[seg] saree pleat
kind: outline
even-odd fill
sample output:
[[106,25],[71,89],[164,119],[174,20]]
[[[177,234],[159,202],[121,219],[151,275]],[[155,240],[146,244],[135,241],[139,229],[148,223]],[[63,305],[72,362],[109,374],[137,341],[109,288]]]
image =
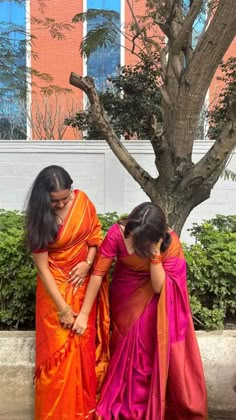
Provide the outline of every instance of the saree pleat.
[[178,237],[174,232],[170,233],[172,240],[169,248],[162,256],[162,262],[166,274],[165,281],[160,294],[155,294],[150,283],[149,260],[140,258],[136,254],[129,255],[125,246],[119,225],[114,225],[110,230],[99,251],[100,256],[94,269],[94,273],[102,275],[106,272],[113,259],[117,259],[112,281],[110,298],[112,323],[112,334],[110,346],[111,354],[111,359],[99,402],[96,411],[98,419],[105,420],[117,419],[122,420],[194,420],[207,419],[207,404],[205,383],[201,361],[192,321],[186,283],[186,264]]
[[[66,420],[93,419],[96,403],[96,396],[97,384],[101,385],[105,375],[108,361],[108,339],[109,327],[108,304],[108,283],[105,278],[98,299],[94,304],[89,317],[88,326],[85,333],[81,336],[74,334],[69,330],[62,328],[59,321],[56,307],[47,293],[39,276],[37,280],[36,303],[36,358],[35,381],[36,392],[35,397],[35,420]],[[72,284],[67,282],[71,268],[81,261],[86,260],[89,246],[99,246],[101,242],[101,225],[97,218],[94,206],[83,191],[76,191],[74,201],[55,242],[48,247],[48,258],[50,270],[63,297],[75,313],[79,312],[83,301],[90,274],[86,278],[82,286],[74,291]],[[96,369],[98,373],[97,379]]]

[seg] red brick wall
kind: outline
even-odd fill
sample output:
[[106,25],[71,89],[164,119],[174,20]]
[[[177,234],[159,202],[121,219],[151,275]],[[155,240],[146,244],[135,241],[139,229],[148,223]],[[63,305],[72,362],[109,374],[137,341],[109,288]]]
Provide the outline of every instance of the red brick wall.
[[[61,40],[53,39],[48,30],[37,24],[31,24],[31,32],[36,38],[33,43],[32,50],[37,53],[38,59],[34,60],[32,57],[32,67],[43,73],[49,73],[53,78],[52,84],[64,88],[68,88],[72,89],[75,101],[82,106],[83,98],[82,92],[78,89],[72,87],[69,83],[69,78],[71,71],[78,72],[81,76],[83,73],[83,62],[80,55],[79,50],[80,43],[82,39],[82,24],[75,24],[73,31],[63,31],[67,40]],[[39,10],[39,6],[37,0],[31,1],[31,16],[42,20],[46,17],[55,19],[56,22],[67,22],[72,24],[72,18],[75,14],[83,11],[83,2],[76,0],[51,0],[47,2],[43,13]],[[40,80],[37,77],[33,76],[31,81],[38,86],[44,86],[48,84]],[[66,132],[64,139],[74,139],[74,134],[73,130],[69,128]],[[62,106],[65,107],[68,100],[64,98],[69,95],[63,95],[61,99],[63,102]],[[33,91],[39,92],[37,87],[33,87]],[[33,103],[31,112],[35,112],[35,108]]]
[[[126,39],[125,42],[125,47],[127,48],[125,51],[125,64],[130,65],[135,64],[138,60],[136,56],[130,52],[130,49],[132,49],[132,43],[130,42]],[[145,15],[145,11],[146,9],[145,5],[146,1],[142,0],[138,1],[133,0],[131,3],[136,17]],[[129,24],[133,23],[133,19],[134,20],[132,16],[129,8],[127,2],[125,2],[125,21],[127,25],[129,26]],[[158,28],[154,30],[161,35],[162,34],[161,30]],[[139,53],[140,49],[139,51],[138,44],[135,51],[135,52]],[[128,27],[126,28],[126,32],[128,35]],[[152,29],[152,33],[153,35],[153,31]],[[136,39],[136,43],[137,45],[137,41]],[[142,47],[143,49],[143,44]]]
[[[125,51],[125,63],[126,65],[130,65],[134,64],[138,61],[136,56],[128,50],[132,49],[132,45],[126,38],[125,40],[125,47],[127,48]],[[140,2],[132,1],[132,4],[134,12],[136,16],[141,15],[143,15],[145,11],[145,2],[139,1]],[[125,2],[125,23],[129,25],[134,22],[133,21],[133,17],[132,16],[129,8],[127,2]],[[129,32],[127,26],[126,31],[127,32]],[[138,48],[137,51],[138,53]]]
[[[75,71],[81,75],[83,74],[83,60],[80,55],[79,50],[80,43],[83,35],[82,28],[82,24],[75,24],[73,31],[65,31],[66,40],[61,40],[53,39],[48,30],[42,28],[34,23],[31,27],[32,32],[37,38],[34,42],[32,49],[39,55],[37,60],[32,60],[32,66],[41,72],[48,73],[54,78],[52,84],[71,89],[76,102],[81,108],[83,103],[83,95],[80,90],[72,87],[68,82],[71,71]],[[56,22],[66,22],[71,23],[72,18],[75,14],[83,11],[83,0],[50,0],[46,3],[46,7],[43,14],[39,9],[37,0],[31,0],[31,16],[41,19],[48,17],[55,19]],[[217,73],[209,89],[209,103],[211,104],[216,97],[223,85],[216,79]],[[136,16],[145,14],[145,0],[138,1],[133,0],[132,5]],[[138,58],[129,51],[125,50],[125,64],[135,64]],[[128,24],[133,21],[127,2],[125,2],[125,22]],[[63,139],[72,139],[79,138],[70,127],[68,128]],[[227,53],[225,58],[236,54],[236,41],[234,41]],[[46,83],[33,76],[32,80],[36,85],[45,86]],[[37,103],[40,103],[37,86],[32,88],[37,94]],[[131,50],[132,44],[125,39],[125,46]],[[63,107],[67,106],[67,102],[66,98],[62,99]],[[36,112],[33,100],[32,109],[32,113]],[[34,132],[32,138],[40,138]],[[70,104],[72,99],[69,99]]]
[[[209,89],[209,104],[212,108],[217,101],[217,100],[219,93],[222,91],[223,83],[222,81],[217,80],[217,76],[220,75],[220,70],[217,70],[217,71],[213,79]],[[224,61],[226,61],[228,58],[233,56],[234,58],[236,55],[236,40],[235,38],[224,57]]]

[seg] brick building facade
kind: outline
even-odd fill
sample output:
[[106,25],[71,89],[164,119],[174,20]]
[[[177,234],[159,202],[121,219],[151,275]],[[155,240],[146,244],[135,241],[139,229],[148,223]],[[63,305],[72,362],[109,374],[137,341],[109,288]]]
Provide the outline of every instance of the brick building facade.
[[[20,25],[24,21],[27,29],[33,36],[33,40],[25,57],[20,58],[36,71],[31,74],[31,89],[27,92],[28,114],[24,116],[28,122],[32,115],[35,123],[28,125],[28,137],[33,139],[50,138],[50,133],[46,134],[37,124],[38,118],[42,120],[46,109],[47,118],[52,120],[51,125],[63,125],[63,120],[65,113],[75,113],[77,108],[82,109],[85,105],[86,100],[81,91],[69,85],[69,78],[71,70],[83,76],[87,74],[93,76],[99,89],[106,89],[107,75],[115,75],[117,65],[134,64],[137,56],[131,54],[129,42],[125,36],[121,36],[116,45],[110,47],[93,54],[87,62],[80,54],[79,46],[88,28],[82,23],[72,24],[72,17],[90,8],[113,9],[119,13],[121,26],[127,31],[127,24],[133,21],[127,2],[123,0],[72,0],[60,0],[40,1],[22,0],[20,6],[12,0],[0,0],[0,11],[5,21]],[[45,29],[46,19],[49,27],[51,22],[47,19],[54,19],[56,29],[56,23],[68,23],[73,26],[68,30],[62,31],[66,38],[59,40],[52,36],[50,29]],[[81,134],[69,127],[64,131],[65,127],[59,127],[51,137],[57,139],[72,139],[81,138]],[[56,94],[56,100],[53,94],[46,104],[45,97],[39,91],[46,86],[53,87],[58,93],[58,88],[70,89],[71,94]],[[208,105],[212,103],[222,86],[215,77],[209,89]],[[144,15],[145,1],[132,1],[135,15]],[[235,40],[227,52],[226,57],[235,56],[236,48]],[[53,79],[47,81],[38,77],[37,72],[51,75]],[[11,92],[10,99],[11,104],[14,96]]]

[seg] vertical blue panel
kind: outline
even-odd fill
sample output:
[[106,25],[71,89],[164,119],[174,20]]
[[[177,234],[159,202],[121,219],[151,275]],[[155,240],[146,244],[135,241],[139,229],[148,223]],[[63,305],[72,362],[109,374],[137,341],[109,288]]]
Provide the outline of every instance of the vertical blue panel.
[[[3,63],[0,67],[0,94],[1,106],[0,113],[1,123],[4,124],[4,130],[11,126],[9,133],[14,138],[23,138],[19,131],[26,132],[26,114],[22,116],[22,108],[19,104],[19,95],[18,88],[24,96],[26,85],[26,72],[23,70],[26,66],[26,35],[25,31],[26,19],[25,0],[18,2],[11,0],[0,0],[0,47]],[[3,128],[0,134],[2,137]],[[16,75],[20,76],[19,80]],[[0,124],[0,132],[2,126]]]
[[[97,88],[99,91],[103,91],[107,89],[107,77],[115,75],[117,70],[117,66],[120,65],[120,35],[118,35],[116,44],[107,48],[99,48],[96,52],[92,53],[88,60],[87,65],[87,74],[93,77]],[[113,10],[120,13],[120,0],[87,0],[87,9],[96,9]],[[95,20],[88,22],[87,29],[88,31],[98,23],[102,23],[102,18],[100,18]]]
[[25,25],[25,5],[23,0],[19,3],[14,2],[14,0],[0,0],[0,17],[1,21],[6,22],[22,25]]
[[195,48],[197,44],[199,37],[203,29],[205,21],[205,15],[203,14],[201,14],[201,16],[197,18],[198,19],[194,22],[193,29],[193,34],[192,38],[193,38],[192,42],[193,44],[193,48]]

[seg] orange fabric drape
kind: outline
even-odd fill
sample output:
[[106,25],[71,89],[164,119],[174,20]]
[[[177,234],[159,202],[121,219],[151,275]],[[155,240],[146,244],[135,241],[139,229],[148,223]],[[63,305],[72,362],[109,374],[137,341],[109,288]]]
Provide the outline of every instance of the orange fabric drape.
[[[96,402],[97,379],[95,369],[95,363],[98,376],[98,381],[101,385],[105,374],[108,361],[108,339],[109,327],[108,304],[108,281],[104,281],[97,300],[94,305],[90,314],[87,331],[81,336],[74,334],[69,330],[63,329],[58,321],[57,309],[46,291],[42,282],[38,276],[37,282],[36,305],[36,363],[35,382],[36,388],[35,411],[35,420],[69,420],[93,418]],[[85,260],[90,246],[99,246],[101,242],[101,226],[92,203],[83,191],[76,191],[74,200],[64,223],[59,232],[57,239],[48,249],[48,258],[50,270],[61,293],[66,301],[76,314],[80,310],[90,276],[89,274],[83,284],[75,293],[71,284],[67,282],[70,270],[79,262]]]

